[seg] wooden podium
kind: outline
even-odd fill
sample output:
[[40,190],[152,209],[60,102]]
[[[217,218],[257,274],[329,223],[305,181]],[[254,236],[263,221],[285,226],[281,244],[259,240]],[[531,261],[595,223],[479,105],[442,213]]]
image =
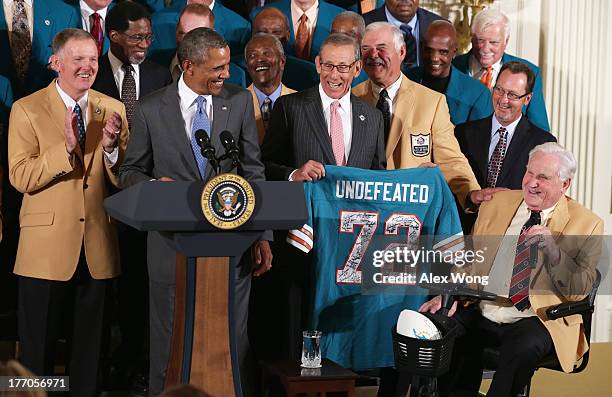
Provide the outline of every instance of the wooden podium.
[[106,199],[105,208],[110,216],[139,230],[161,232],[175,248],[177,253],[175,313],[172,337],[172,343],[166,378],[166,387],[182,383],[190,383],[201,388],[213,397],[242,396],[233,313],[234,297],[234,272],[240,256],[267,230],[284,230],[300,228],[307,219],[307,215],[302,184],[290,182],[252,182],[256,204],[252,217],[242,227],[224,232],[214,227],[205,219],[201,209],[200,198],[205,182],[164,182],[150,181],[133,186]]

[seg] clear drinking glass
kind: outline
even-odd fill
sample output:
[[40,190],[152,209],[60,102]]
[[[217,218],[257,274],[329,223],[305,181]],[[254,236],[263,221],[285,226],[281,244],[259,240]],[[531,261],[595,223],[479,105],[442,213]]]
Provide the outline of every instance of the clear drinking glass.
[[321,355],[320,344],[322,332],[318,331],[303,331],[303,341],[301,361],[301,366],[307,368],[321,368]]

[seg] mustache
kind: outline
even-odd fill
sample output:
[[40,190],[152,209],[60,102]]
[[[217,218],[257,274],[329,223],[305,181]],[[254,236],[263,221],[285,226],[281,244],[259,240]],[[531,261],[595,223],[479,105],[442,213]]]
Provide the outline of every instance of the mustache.
[[370,57],[372,58],[367,58],[365,62],[366,66],[375,66],[384,65],[385,63],[383,59],[379,57]]

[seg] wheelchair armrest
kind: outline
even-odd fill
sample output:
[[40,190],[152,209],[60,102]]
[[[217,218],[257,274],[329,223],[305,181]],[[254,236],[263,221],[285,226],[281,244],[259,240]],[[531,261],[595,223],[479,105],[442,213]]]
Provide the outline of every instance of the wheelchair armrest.
[[578,302],[567,302],[548,308],[546,311],[548,318],[552,320],[576,314],[581,314],[583,315],[587,313],[592,312],[594,308],[590,301],[588,297]]

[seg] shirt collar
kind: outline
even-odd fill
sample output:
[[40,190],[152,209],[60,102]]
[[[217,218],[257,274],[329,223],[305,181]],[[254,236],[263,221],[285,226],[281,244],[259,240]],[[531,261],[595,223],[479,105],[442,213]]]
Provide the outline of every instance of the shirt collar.
[[[469,67],[472,74],[474,74],[485,71],[485,69],[480,63],[476,57],[473,51],[470,51],[469,62]],[[495,73],[498,73],[501,68],[501,59],[502,61],[501,57],[499,60],[492,65],[492,68]]]
[[[184,81],[182,73],[178,83],[178,91],[180,103],[182,109],[189,109],[195,103],[198,96],[201,96],[195,92],[190,88],[187,85]],[[207,106],[211,104],[212,100],[212,96],[210,95],[202,95],[206,100]]]
[[[387,87],[386,86],[387,93],[392,103],[399,90],[401,83],[402,79],[402,75],[400,72],[400,75],[397,80]],[[385,87],[381,87],[371,81],[371,83],[375,99],[378,100],[380,92]]]
[[417,17],[417,13],[415,13],[414,17],[408,22],[406,23],[401,21],[396,18],[391,14],[386,6],[385,6],[384,10],[385,10],[386,17],[388,22],[394,25],[399,28],[402,24],[406,24],[410,26],[412,30],[414,36],[414,32],[417,22],[418,18]]
[[[548,222],[557,206],[558,202],[551,207],[546,209],[542,210],[540,214],[541,220],[541,225],[542,225],[546,226],[547,222]],[[530,211],[525,201],[523,201],[521,205],[520,210],[521,211],[529,216],[530,215]]]
[[507,126],[502,126],[497,119],[495,115],[493,113],[492,122],[491,137],[493,137],[497,132],[499,128],[505,128],[508,134],[507,137],[507,141],[509,141],[511,137],[514,133],[517,126],[523,116],[522,115],[516,120]]
[[212,0],[212,1],[209,6],[208,6],[211,11],[212,11],[215,5],[216,1],[217,0]]
[[55,85],[58,92],[60,96],[66,107],[66,108],[70,108],[74,109],[76,103],[78,103],[84,115],[87,109],[88,99],[88,90],[77,102],[73,99],[64,91],[63,91],[59,85],[59,81],[57,79]]
[[253,88],[255,92],[260,106],[262,105],[266,97],[269,97],[271,101],[273,106],[275,102],[281,95],[282,87],[282,82],[275,90],[271,95],[267,95],[261,91],[253,84]]
[[[4,5],[9,6],[13,6],[11,5],[15,2],[12,0],[3,0]],[[33,7],[33,0],[24,0],[24,2],[27,6],[32,7]]]
[[[319,84],[319,91],[323,107],[324,110],[329,108],[336,99],[331,98],[327,96],[323,89],[321,84]],[[337,99],[340,103],[340,107],[346,111],[350,111],[351,102],[350,104],[351,89],[341,98]]]
[[[123,62],[116,57],[113,53],[112,50],[109,49],[108,53],[108,57],[110,62],[112,71],[114,76],[118,70],[122,69]],[[137,76],[139,72],[139,64],[132,64],[132,66],[136,74]]]
[[300,18],[302,14],[307,14],[306,15],[311,24],[316,18],[318,13],[319,1],[315,1],[311,7],[304,12],[301,8],[298,7],[294,1],[291,1],[291,5],[292,15],[297,15],[299,19],[299,16]]
[[108,6],[98,11],[94,11],[84,0],[80,0],[79,3],[82,17],[88,18],[92,15],[97,12],[101,17],[104,21],[108,10]]

